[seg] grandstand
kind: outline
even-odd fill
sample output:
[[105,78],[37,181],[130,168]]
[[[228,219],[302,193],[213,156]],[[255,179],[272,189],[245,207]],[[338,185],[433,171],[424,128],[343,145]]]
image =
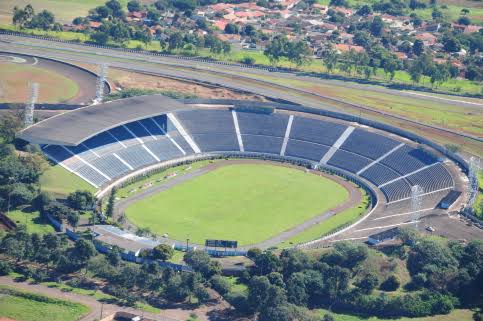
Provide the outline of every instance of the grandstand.
[[[165,97],[155,95],[133,98],[84,108],[45,120],[22,131],[18,137],[40,145],[46,156],[99,189],[129,173],[151,165],[192,155],[222,155],[226,153],[273,155],[290,159],[308,161],[315,165],[331,168],[369,182],[382,191],[388,204],[410,198],[411,185],[420,185],[428,193],[449,189],[455,185],[452,177],[442,162],[425,150],[410,145],[394,137],[384,136],[353,124],[318,119],[285,112],[257,113],[226,108],[212,108],[196,109]],[[138,112],[133,112],[134,106]]]

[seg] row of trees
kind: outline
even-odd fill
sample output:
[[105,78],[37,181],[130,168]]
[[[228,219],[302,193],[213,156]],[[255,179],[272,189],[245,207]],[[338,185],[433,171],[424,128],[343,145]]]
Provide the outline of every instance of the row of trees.
[[13,24],[22,28],[35,28],[45,30],[62,31],[62,25],[56,22],[55,17],[53,13],[47,10],[43,10],[36,14],[34,8],[29,4],[22,9],[16,6],[14,7],[12,20]]
[[159,304],[164,301],[171,302],[182,302],[188,299],[195,298],[201,303],[206,302],[210,297],[206,288],[209,278],[220,273],[220,266],[212,261],[205,252],[190,252],[186,254],[185,261],[194,267],[196,273],[177,273],[170,269],[163,269],[155,262],[139,265],[122,261],[120,249],[114,246],[107,255],[98,254],[93,244],[90,240],[82,238],[74,243],[68,242],[64,236],[60,237],[54,234],[46,234],[42,236],[35,234],[28,234],[22,226],[15,231],[0,236],[0,254],[3,258],[0,262],[0,275],[4,275],[13,270],[39,282],[64,279],[67,274],[75,276],[66,283],[71,286],[92,289],[96,289],[100,283],[105,283],[102,290],[117,297],[122,303],[133,305],[145,297],[149,297],[152,304]]
[[298,66],[300,66],[308,62],[309,56],[311,52],[309,48],[305,42],[301,41],[290,41],[284,36],[277,36],[267,45],[264,51],[264,55],[268,57],[268,58],[272,64],[276,64],[283,58],[284,58]]

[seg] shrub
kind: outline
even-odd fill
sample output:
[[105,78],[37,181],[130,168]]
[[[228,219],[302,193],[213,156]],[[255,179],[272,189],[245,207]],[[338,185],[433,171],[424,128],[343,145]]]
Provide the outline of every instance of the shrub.
[[255,63],[255,59],[254,58],[249,56],[247,56],[243,57],[240,61],[241,63],[249,65],[253,65]]
[[399,288],[400,284],[400,282],[396,275],[391,275],[380,285],[380,289],[384,291],[395,291]]
[[8,275],[12,270],[11,267],[10,263],[6,261],[0,261],[0,276]]
[[230,292],[231,288],[231,284],[225,279],[221,276],[220,275],[216,275],[211,278],[210,282],[213,289],[217,291],[219,294],[223,296]]

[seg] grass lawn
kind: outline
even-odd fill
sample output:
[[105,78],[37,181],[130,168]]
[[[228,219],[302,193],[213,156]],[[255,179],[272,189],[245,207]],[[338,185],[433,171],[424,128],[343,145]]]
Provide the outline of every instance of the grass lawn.
[[280,233],[336,206],[347,199],[348,191],[340,185],[332,180],[304,172],[298,169],[263,164],[238,164],[225,166],[140,201],[127,208],[126,213],[129,220],[141,227],[148,227],[157,234],[167,233],[170,238],[183,240],[189,235],[191,242],[204,243],[204,239],[237,239],[240,245],[255,244]]
[[[72,22],[73,19],[78,16],[86,16],[89,10],[105,3],[105,0],[2,0],[0,3],[0,21],[3,23],[11,22],[12,9],[15,6],[23,7],[28,4],[32,4],[36,12],[38,12],[44,9],[51,11],[55,14],[56,20],[63,22]],[[128,1],[126,0],[120,0],[121,4],[126,5]]]
[[89,308],[87,306],[77,303],[48,297],[32,293],[20,291],[10,288],[2,286],[0,292],[0,316],[13,319],[20,321],[72,321],[77,320],[83,315],[89,312]]
[[278,78],[264,75],[241,74],[245,76],[254,77],[282,85],[308,90],[311,92],[343,100],[352,103],[361,104],[379,110],[398,115],[429,124],[444,127],[474,135],[481,135],[483,132],[483,113],[480,109],[471,107],[459,107],[442,102],[434,102],[421,99],[417,97],[407,97],[392,95],[385,93],[352,88],[349,90],[345,87],[317,82],[309,83],[305,81],[282,78]]
[[44,172],[40,178],[40,184],[42,190],[53,194],[58,197],[66,197],[70,193],[76,190],[88,190],[94,193],[97,189],[76,175],[71,173],[59,165],[55,165],[50,167]]
[[[469,321],[473,320],[472,316],[473,312],[467,309],[457,309],[446,315],[439,315],[426,317],[414,318],[408,318],[386,319],[382,319],[375,317],[366,317],[333,313],[329,313],[334,317],[335,321],[388,321],[392,320],[403,321]],[[329,312],[321,309],[318,314],[322,316]]]
[[29,82],[37,82],[40,84],[38,101],[41,103],[57,103],[64,102],[76,96],[79,90],[78,84],[70,79],[53,71],[30,65],[6,62],[0,62],[0,83],[2,83],[3,95],[0,96],[0,102],[17,103],[24,103],[30,95]]
[[368,195],[364,194],[363,202],[351,208],[345,210],[333,216],[321,223],[313,226],[304,231],[297,235],[287,240],[281,244],[281,248],[293,246],[291,245],[307,242],[321,237],[327,234],[337,228],[351,223],[355,221],[359,218],[365,213],[370,201]]
[[28,233],[36,233],[41,234],[54,233],[55,229],[50,224],[47,220],[40,216],[39,212],[35,211],[31,212],[26,209],[18,209],[9,212],[8,217],[18,224],[26,225]]

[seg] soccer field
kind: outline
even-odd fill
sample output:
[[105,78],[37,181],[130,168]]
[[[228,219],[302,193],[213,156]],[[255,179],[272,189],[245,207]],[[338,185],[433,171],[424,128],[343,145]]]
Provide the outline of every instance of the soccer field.
[[220,167],[203,175],[137,202],[127,208],[126,215],[131,222],[140,227],[149,227],[151,231],[161,235],[167,233],[171,239],[184,240],[189,237],[192,242],[203,244],[205,239],[221,239],[238,240],[240,245],[255,244],[276,235],[334,207],[348,200],[349,193],[344,187],[329,179],[305,172],[299,169],[265,164],[233,164]]

